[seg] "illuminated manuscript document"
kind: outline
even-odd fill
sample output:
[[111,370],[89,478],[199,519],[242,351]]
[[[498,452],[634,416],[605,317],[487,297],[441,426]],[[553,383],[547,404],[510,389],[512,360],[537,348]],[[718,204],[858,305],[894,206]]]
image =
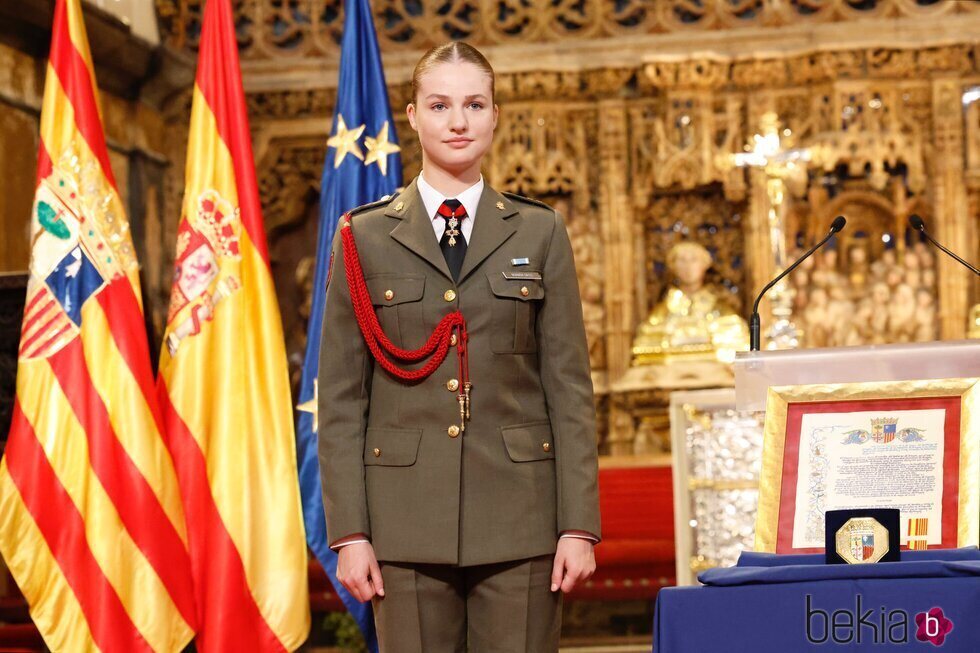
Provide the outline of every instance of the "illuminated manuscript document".
[[976,545],[980,539],[980,378],[775,386],[769,387],[755,542],[755,550],[779,553],[820,553],[825,545],[824,514],[830,509],[898,508],[901,514],[900,544],[907,549],[950,548]]
[[792,540],[794,548],[820,548],[825,542],[824,515],[827,510],[862,508],[899,508],[901,516],[901,544],[908,545],[910,520],[914,532],[924,532],[916,541],[936,545],[940,544],[941,536],[946,411],[942,409],[867,411],[832,413],[809,413],[802,416],[794,527]]

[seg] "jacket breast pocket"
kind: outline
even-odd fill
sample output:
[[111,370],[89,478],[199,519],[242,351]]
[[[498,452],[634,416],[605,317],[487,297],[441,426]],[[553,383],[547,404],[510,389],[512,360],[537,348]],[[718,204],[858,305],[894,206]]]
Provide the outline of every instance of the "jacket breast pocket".
[[404,348],[412,349],[421,345],[425,337],[418,341],[419,335],[423,330],[422,298],[424,294],[425,275],[384,273],[369,276],[365,280],[380,325],[385,334],[396,344]]
[[533,353],[537,351],[535,328],[537,313],[545,295],[544,285],[539,273],[532,271],[522,271],[521,277],[507,276],[502,272],[486,273],[493,296],[491,349],[494,353],[509,354]]

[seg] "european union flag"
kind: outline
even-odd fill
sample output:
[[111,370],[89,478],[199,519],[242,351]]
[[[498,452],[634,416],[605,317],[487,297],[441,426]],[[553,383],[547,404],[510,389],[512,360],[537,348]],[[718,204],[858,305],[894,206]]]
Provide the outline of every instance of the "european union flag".
[[321,324],[326,318],[328,329],[330,316],[324,316],[325,289],[331,245],[340,217],[349,210],[391,194],[401,185],[402,167],[375,30],[368,0],[346,0],[337,101],[321,182],[319,231],[313,298],[299,399],[300,414],[297,429],[297,449],[299,476],[308,544],[326,571],[334,587],[360,626],[371,651],[378,650],[370,604],[359,604],[336,579],[337,555],[328,545],[317,454],[316,409],[316,392]]

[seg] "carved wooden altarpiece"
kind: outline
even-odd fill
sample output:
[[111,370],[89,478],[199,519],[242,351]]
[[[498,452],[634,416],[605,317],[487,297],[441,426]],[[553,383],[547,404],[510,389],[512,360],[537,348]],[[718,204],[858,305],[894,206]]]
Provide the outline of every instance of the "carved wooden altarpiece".
[[[714,256],[713,276],[745,314],[753,292],[774,274],[773,234],[787,251],[814,243],[837,213],[846,213],[853,223],[837,245],[841,254],[860,248],[864,253],[825,262],[840,278],[855,279],[884,257],[902,266],[917,242],[904,225],[909,213],[919,213],[944,243],[976,261],[980,256],[980,44],[980,5],[929,0],[657,1],[453,0],[449,2],[373,1],[407,179],[419,171],[421,157],[401,108],[408,102],[410,70],[421,53],[433,44],[458,37],[482,47],[496,67],[501,119],[484,175],[495,188],[539,197],[566,214],[576,256],[601,417],[603,454],[666,451],[668,387],[615,392],[611,389],[629,371],[634,330],[668,285],[664,258],[671,245],[686,238],[702,242]],[[235,4],[265,217],[293,368],[301,363],[320,174],[334,101],[342,0],[246,0]],[[766,172],[725,165],[731,156],[748,148],[768,112],[776,115],[785,147],[805,148],[812,156],[804,171],[786,184],[785,211],[776,231],[770,223]],[[969,307],[980,301],[980,287],[952,262],[937,256],[929,287],[935,300],[934,334],[943,339],[964,337]],[[166,38],[173,47],[193,51],[200,25],[201,0],[156,0]],[[173,134],[167,215],[178,215],[188,102],[186,95],[170,105]],[[806,304],[795,303],[793,319],[806,324]]]

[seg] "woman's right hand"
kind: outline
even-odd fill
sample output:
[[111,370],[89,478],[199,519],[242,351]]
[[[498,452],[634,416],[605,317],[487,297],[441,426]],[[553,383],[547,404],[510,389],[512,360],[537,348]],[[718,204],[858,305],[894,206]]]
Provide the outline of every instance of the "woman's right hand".
[[363,602],[369,601],[376,595],[380,597],[384,596],[383,580],[373,547],[369,542],[361,542],[343,546],[338,552],[337,578],[341,583],[358,601]]

